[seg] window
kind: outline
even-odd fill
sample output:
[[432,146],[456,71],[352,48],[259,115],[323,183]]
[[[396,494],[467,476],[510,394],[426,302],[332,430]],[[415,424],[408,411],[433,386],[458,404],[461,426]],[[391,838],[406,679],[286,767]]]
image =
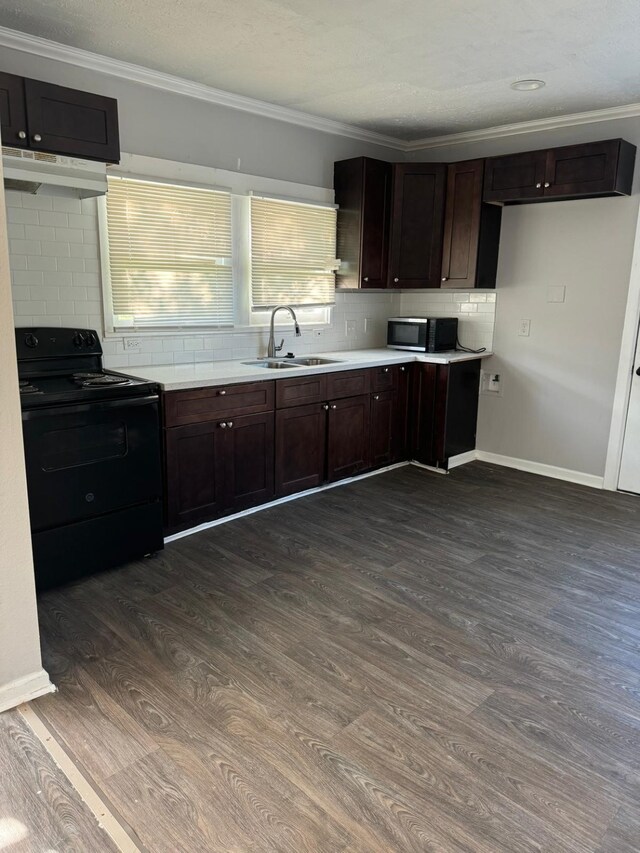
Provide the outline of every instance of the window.
[[124,178],[109,178],[106,208],[107,255],[114,331],[128,328],[153,329],[205,326],[231,326],[234,322],[234,299],[231,221],[231,194],[225,192]]
[[325,306],[334,304],[335,295],[336,245],[336,213],[335,208],[253,196],[251,200],[251,303],[253,311],[263,311],[279,304],[286,304],[298,307]]

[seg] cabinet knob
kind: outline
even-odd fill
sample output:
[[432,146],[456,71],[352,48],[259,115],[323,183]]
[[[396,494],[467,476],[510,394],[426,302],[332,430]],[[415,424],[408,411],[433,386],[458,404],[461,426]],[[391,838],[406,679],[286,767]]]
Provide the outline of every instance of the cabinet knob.
[[386,374],[389,373],[390,368],[389,367],[385,367],[382,372]]
[[545,182],[544,185],[545,188],[549,188],[551,186],[550,182]]
[[328,404],[324,404],[322,407],[325,411],[329,410],[329,406]]
[[406,371],[406,367],[403,365],[398,369],[402,372],[404,372]]
[[226,390],[222,389],[223,390],[219,390],[218,393],[219,396],[223,396],[227,394]]
[[542,183],[541,182],[537,182],[536,184],[536,188],[540,188],[542,187]]
[[42,138],[40,134],[34,134],[33,139],[33,141],[37,142],[41,142],[42,140]]
[[330,408],[333,410],[337,409],[337,405],[335,404],[331,404]]
[[26,139],[27,135],[25,131],[19,131],[17,135],[19,139],[23,140]]
[[367,276],[363,278],[364,283],[369,281],[369,277]]
[[442,280],[444,282],[448,281],[448,277],[442,277],[441,281]]
[[220,422],[219,427],[222,429],[226,429],[227,427],[227,423],[225,422]]
[[233,421],[228,421],[227,423],[227,427],[230,428],[234,427],[233,426]]
[[398,283],[399,282],[399,278],[398,277],[394,277],[394,283]]
[[378,399],[379,401],[379,394],[378,396],[377,394],[373,396],[373,399],[377,401]]

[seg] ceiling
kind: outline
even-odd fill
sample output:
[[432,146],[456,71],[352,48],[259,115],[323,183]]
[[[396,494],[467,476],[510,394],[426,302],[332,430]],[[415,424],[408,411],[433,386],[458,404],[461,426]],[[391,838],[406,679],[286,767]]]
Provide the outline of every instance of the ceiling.
[[[2,0],[1,25],[229,91],[406,140],[411,140],[632,103],[640,101],[640,2],[631,0],[389,0],[90,0]],[[515,92],[508,86],[513,80],[532,77],[546,80],[546,88],[532,92]]]

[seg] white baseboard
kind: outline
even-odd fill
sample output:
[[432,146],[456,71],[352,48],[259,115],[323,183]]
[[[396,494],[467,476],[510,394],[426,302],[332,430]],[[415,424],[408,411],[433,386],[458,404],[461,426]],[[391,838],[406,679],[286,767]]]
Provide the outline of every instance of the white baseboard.
[[0,712],[8,710],[45,694],[55,692],[57,688],[52,684],[45,670],[41,670],[10,682],[0,688]]
[[449,458],[448,463],[448,470],[449,470],[476,460],[478,458],[476,449],[463,453],[457,455]]
[[603,489],[604,481],[603,477],[537,462],[511,457],[480,450],[475,450],[475,459],[519,470],[583,485],[599,489]]

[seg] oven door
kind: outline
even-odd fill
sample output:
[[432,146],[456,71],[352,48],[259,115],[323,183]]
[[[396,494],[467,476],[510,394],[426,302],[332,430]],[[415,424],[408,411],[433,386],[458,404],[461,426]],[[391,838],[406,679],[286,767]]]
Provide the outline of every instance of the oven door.
[[392,348],[411,351],[425,352],[427,347],[428,321],[424,318],[399,318],[399,319],[388,319],[387,347]]
[[161,496],[160,432],[157,395],[143,397],[113,400],[95,403],[28,410],[22,413],[31,526],[34,532],[97,516],[157,499]]

